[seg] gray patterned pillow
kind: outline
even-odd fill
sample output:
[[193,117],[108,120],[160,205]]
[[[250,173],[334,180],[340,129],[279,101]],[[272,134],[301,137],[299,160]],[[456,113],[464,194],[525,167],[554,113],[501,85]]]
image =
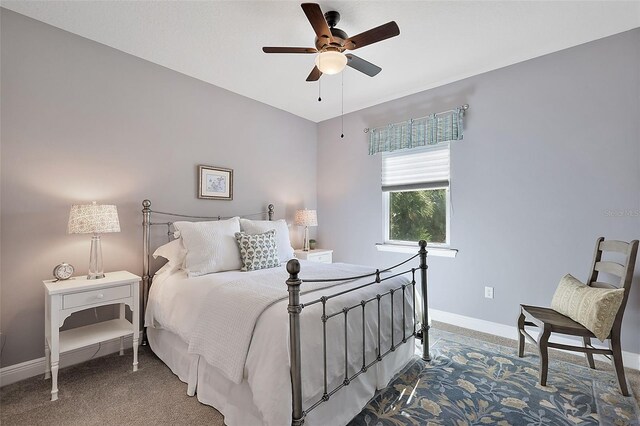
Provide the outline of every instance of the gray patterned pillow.
[[276,237],[275,230],[271,230],[264,233],[252,235],[242,232],[236,232],[235,236],[239,246],[242,261],[243,265],[240,271],[249,271],[276,267],[280,264],[278,256]]

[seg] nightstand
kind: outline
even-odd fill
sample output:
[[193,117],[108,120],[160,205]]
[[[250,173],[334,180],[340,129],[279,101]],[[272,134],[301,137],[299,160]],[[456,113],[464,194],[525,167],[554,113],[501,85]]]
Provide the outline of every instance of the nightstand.
[[333,250],[323,249],[316,249],[307,251],[299,250],[295,250],[294,254],[296,258],[306,260],[323,263],[332,263],[332,256]]
[[[140,277],[126,271],[105,273],[105,278],[89,280],[85,277],[75,277],[64,281],[44,280],[45,292],[45,379],[52,377],[51,402],[58,399],[57,380],[60,354],[87,346],[113,339],[120,338],[120,355],[124,354],[124,336],[133,335],[133,371],[137,371],[138,361],[139,319],[139,287]],[[119,318],[59,332],[59,328],[63,325],[65,319],[75,312],[111,304],[120,304]],[[132,313],[133,324],[125,318],[125,305],[129,305]]]

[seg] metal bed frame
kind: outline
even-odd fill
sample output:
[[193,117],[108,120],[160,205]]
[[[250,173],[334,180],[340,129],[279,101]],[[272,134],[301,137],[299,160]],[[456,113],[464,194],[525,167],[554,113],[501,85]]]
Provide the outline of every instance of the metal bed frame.
[[[317,279],[305,280],[299,277],[301,268],[297,259],[290,259],[286,266],[289,277],[286,281],[288,292],[288,307],[290,335],[290,363],[292,394],[292,426],[302,426],[307,414],[324,402],[328,401],[334,394],[351,383],[355,379],[414,336],[422,341],[422,359],[428,363],[431,359],[429,353],[429,336],[427,292],[427,259],[426,241],[420,240],[418,252],[406,260],[393,266],[367,274],[334,279]],[[304,308],[318,303],[322,304],[323,356],[323,368],[324,388],[322,397],[303,411],[300,316]],[[166,226],[168,239],[172,237],[171,227],[173,222],[152,222],[151,214],[189,219],[221,220],[231,218],[220,216],[196,216],[157,211],[151,210],[151,202],[144,199],[143,204],[143,316],[146,309],[149,291],[152,281],[150,270],[150,228],[157,225]],[[327,323],[330,319],[344,317],[345,375],[341,384],[330,390],[327,381]],[[362,289],[405,274],[411,274],[411,282],[375,295],[352,306],[345,306],[331,314],[327,315],[327,303],[340,296]],[[350,311],[360,310],[362,317],[362,351],[363,359],[361,369],[349,376],[348,364],[349,356],[347,319]],[[339,291],[323,296],[304,304],[300,303],[300,287],[305,282],[334,282],[349,281],[371,277],[372,280],[351,289]],[[366,361],[366,337],[365,306],[370,303],[377,303],[377,344],[375,358],[368,363]],[[381,300],[386,296],[390,297],[391,335],[391,347],[386,351],[381,353]],[[402,291],[402,339],[396,341],[395,331],[394,294]],[[416,319],[417,296],[415,290],[417,270],[420,274],[422,315],[419,328]],[[413,300],[412,313],[413,325],[412,332],[407,334],[407,313],[406,292],[410,289]],[[274,205],[268,204],[267,211],[241,216],[242,217],[266,217],[273,221]],[[391,272],[417,258],[420,263],[415,267],[398,272]],[[391,275],[380,276],[387,273]]]

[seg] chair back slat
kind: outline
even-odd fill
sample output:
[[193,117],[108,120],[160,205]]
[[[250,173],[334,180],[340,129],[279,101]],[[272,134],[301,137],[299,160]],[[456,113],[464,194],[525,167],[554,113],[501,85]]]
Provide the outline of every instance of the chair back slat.
[[589,276],[586,283],[587,285],[591,285],[591,283],[596,282],[598,277],[598,271],[594,269],[596,264],[601,261],[602,256],[602,252],[599,248],[604,240],[604,237],[599,237],[596,242],[595,247],[593,260],[591,266],[591,268],[589,272]]
[[592,282],[590,286],[595,288],[612,289],[617,289],[620,288],[612,284],[604,282]]
[[625,241],[609,240],[602,240],[599,245],[599,250],[606,252],[616,252],[624,254],[627,254],[631,243],[623,242]]
[[625,266],[613,261],[600,261],[595,263],[594,269],[599,272],[603,272],[615,275],[619,278],[623,278],[625,274]]

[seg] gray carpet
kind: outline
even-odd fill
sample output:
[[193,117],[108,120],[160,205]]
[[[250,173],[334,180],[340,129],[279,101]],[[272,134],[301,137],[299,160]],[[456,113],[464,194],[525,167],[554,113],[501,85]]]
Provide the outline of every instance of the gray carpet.
[[5,425],[125,425],[162,424],[217,425],[224,425],[222,414],[212,408],[199,403],[197,399],[186,395],[186,386],[146,346],[139,349],[139,370],[134,373],[131,366],[131,350],[126,351],[123,357],[113,354],[60,370],[58,382],[59,401],[50,402],[51,380],[45,380],[40,376],[0,388],[0,424]]
[[[220,426],[224,424],[221,414],[213,408],[200,404],[197,399],[186,395],[186,386],[146,347],[142,347],[139,353],[139,372],[131,372],[131,356],[130,351],[122,357],[113,354],[61,370],[59,374],[59,400],[54,403],[49,402],[51,380],[43,380],[41,376],[3,387],[0,391],[0,424],[5,425],[49,425],[54,424],[77,425],[128,424],[180,424]],[[484,340],[488,342],[514,347],[514,341],[434,322],[434,327],[451,332]],[[640,394],[640,371],[627,370],[628,379],[637,398]],[[585,365],[583,358],[571,357],[563,353],[553,353],[551,356]],[[599,363],[598,368],[609,367]],[[527,348],[534,353],[534,347]]]

